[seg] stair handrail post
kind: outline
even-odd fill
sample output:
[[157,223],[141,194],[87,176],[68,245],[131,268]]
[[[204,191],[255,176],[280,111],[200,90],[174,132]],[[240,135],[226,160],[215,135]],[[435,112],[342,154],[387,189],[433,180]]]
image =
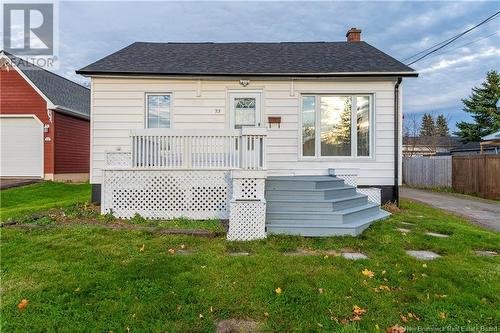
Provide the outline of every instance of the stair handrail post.
[[[242,163],[242,169],[266,169],[266,146],[267,129],[260,127],[245,127],[241,129],[241,136],[243,143],[242,148],[244,159],[244,163]],[[247,143],[251,140],[253,140],[253,145]],[[253,147],[253,151],[252,152],[251,147]],[[254,156],[250,156],[251,153]],[[251,164],[249,166],[249,160]]]

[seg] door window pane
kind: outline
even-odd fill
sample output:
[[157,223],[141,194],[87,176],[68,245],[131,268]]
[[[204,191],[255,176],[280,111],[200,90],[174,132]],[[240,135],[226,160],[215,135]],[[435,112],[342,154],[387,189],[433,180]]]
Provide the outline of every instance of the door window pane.
[[356,112],[357,126],[357,156],[369,156],[370,146],[370,137],[369,133],[370,129],[370,98],[367,96],[357,96],[356,99],[356,104],[357,108]]
[[235,128],[240,128],[244,126],[255,126],[256,116],[256,98],[234,98],[235,120]]
[[315,96],[304,96],[302,102],[302,146],[303,156],[315,156]]
[[170,128],[170,95],[147,95],[147,128]]
[[322,96],[320,99],[320,130],[321,156],[351,156],[351,112],[352,98],[349,96]]

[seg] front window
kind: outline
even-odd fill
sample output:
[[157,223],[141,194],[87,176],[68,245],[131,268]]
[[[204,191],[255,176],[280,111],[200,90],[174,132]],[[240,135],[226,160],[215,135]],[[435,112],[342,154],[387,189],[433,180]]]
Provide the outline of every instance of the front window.
[[171,95],[167,94],[147,94],[147,128],[170,128],[170,115]]
[[370,122],[371,96],[367,95],[304,95],[302,98],[302,156],[307,157],[370,156]]

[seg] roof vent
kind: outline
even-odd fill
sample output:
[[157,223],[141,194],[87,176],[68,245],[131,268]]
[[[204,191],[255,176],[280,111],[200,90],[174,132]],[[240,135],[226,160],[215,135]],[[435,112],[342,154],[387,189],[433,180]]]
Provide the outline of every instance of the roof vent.
[[352,28],[346,33],[347,41],[350,42],[357,42],[361,41],[361,30],[356,28]]

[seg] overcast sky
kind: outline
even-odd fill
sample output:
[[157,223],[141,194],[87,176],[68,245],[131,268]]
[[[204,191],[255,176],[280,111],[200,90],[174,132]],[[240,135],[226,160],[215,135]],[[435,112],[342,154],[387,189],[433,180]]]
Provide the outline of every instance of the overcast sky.
[[[74,71],[135,41],[210,41],[217,42],[240,41],[343,41],[348,28],[357,27],[363,30],[362,39],[396,58],[401,60],[454,35],[481,21],[500,9],[500,2],[262,2],[63,2],[59,4],[60,57],[60,74],[75,80],[82,80]],[[421,73],[419,78],[408,78],[404,84],[404,115],[428,112],[443,113],[451,117],[452,128],[456,121],[468,118],[462,110],[461,99],[467,97],[472,87],[481,84],[488,70],[500,68],[500,17],[460,39],[435,55],[412,66]]]

